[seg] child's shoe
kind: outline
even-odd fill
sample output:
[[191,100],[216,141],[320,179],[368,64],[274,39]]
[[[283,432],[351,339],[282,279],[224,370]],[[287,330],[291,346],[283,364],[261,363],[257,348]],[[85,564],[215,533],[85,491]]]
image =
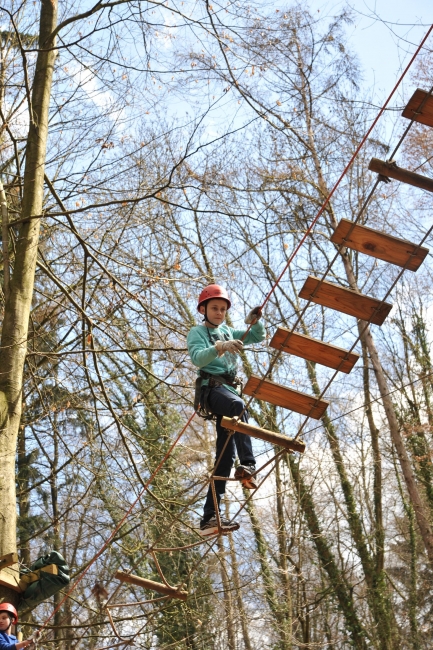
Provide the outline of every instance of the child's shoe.
[[256,470],[255,465],[239,465],[235,471],[234,478],[240,480],[244,488],[249,489],[257,489],[258,485],[253,475],[255,474]]
[[[214,516],[206,522],[200,522],[200,535],[205,537],[213,535],[218,534],[218,525],[216,516]],[[220,521],[221,531],[223,534],[227,533],[232,532],[239,529],[239,523],[235,522],[231,522],[223,517],[220,517]]]

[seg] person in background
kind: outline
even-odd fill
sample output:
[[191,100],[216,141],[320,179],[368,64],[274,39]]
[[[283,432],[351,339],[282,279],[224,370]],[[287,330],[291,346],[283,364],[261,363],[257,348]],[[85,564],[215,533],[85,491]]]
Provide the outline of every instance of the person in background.
[[18,614],[16,609],[11,603],[0,603],[0,650],[19,650],[34,645],[34,639],[32,638],[19,642],[16,636],[10,633],[12,625],[16,625],[18,622]]

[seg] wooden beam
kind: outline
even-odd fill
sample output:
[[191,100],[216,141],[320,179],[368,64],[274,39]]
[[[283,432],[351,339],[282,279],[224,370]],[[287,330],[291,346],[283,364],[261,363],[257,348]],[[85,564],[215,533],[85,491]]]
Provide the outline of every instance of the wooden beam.
[[293,332],[284,328],[278,328],[269,344],[272,348],[292,354],[302,358],[334,369],[338,369],[342,372],[349,373],[359,358],[358,354],[347,351],[341,348],[312,338],[308,336]]
[[10,566],[14,564],[18,563],[18,555],[16,552],[12,552],[7,554],[0,557],[0,570]]
[[369,170],[376,172],[385,177],[397,180],[428,191],[433,192],[433,179],[416,173],[397,166],[396,163],[384,161],[374,158],[371,159],[369,166]]
[[433,127],[433,96],[424,90],[417,88],[402,113],[402,116],[428,126]]
[[296,440],[287,437],[281,434],[247,424],[234,418],[222,417],[221,426],[256,438],[261,439],[284,448],[290,451],[296,451],[304,453],[305,449],[305,443],[300,440]]
[[122,582],[124,582],[138,586],[170,596],[173,598],[177,598],[186,602],[188,596],[188,592],[169,587],[164,584],[160,583],[121,571],[117,571],[114,576],[114,577]]
[[22,593],[22,589],[19,585],[18,576],[18,572],[16,576],[9,573],[2,571],[0,574],[0,585],[11,589],[17,592]]
[[320,419],[328,406],[329,402],[322,400],[318,400],[313,396],[285,387],[268,380],[263,380],[259,377],[252,375],[243,389],[244,394],[255,397],[257,399],[265,401],[316,419]]
[[28,573],[24,573],[20,575],[19,586],[24,592],[28,585],[33,583],[40,579],[40,573],[47,573],[51,575],[58,575],[58,566],[54,564],[51,564],[34,571]]
[[322,281],[314,276],[309,276],[298,296],[324,306],[372,323],[378,325],[382,325],[392,308],[392,305],[370,297],[350,289],[342,287],[326,281]]
[[405,268],[412,271],[417,271],[430,250],[410,242],[378,231],[365,226],[357,225],[347,219],[342,219],[331,237],[331,241],[339,245],[344,244],[346,247],[385,261]]

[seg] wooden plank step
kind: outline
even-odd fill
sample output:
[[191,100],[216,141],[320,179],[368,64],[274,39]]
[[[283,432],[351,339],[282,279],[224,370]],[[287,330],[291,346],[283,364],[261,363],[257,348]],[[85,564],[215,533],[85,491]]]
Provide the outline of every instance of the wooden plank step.
[[422,124],[433,127],[433,96],[424,90],[417,88],[402,113],[402,116],[411,120],[414,120]]
[[305,443],[300,440],[295,440],[279,433],[273,432],[269,430],[250,425],[234,418],[222,417],[221,426],[256,438],[261,439],[284,448],[290,451],[296,451],[304,453],[305,449]]
[[118,570],[115,574],[114,577],[122,582],[124,582],[138,586],[170,596],[181,600],[186,601],[188,596],[188,592],[171,587],[164,584],[160,583]]
[[302,358],[334,369],[338,369],[342,372],[349,373],[359,358],[358,354],[347,351],[341,348],[301,334],[293,332],[284,328],[278,328],[269,344],[272,348],[292,354]]
[[[392,304],[383,303],[379,300],[357,292],[348,288],[341,287],[332,283],[325,281],[320,282],[320,279],[313,276],[309,276],[298,296],[324,306],[372,323],[378,325],[382,325],[392,308]],[[315,290],[317,291],[313,298],[312,294]]]
[[18,563],[18,555],[16,552],[12,552],[7,554],[0,557],[0,570],[10,566],[14,564]]
[[413,271],[417,271],[430,250],[410,242],[375,230],[361,225],[354,225],[350,220],[342,219],[338,225],[331,238],[332,242],[338,245],[344,244],[346,247],[399,266],[403,267],[407,264],[406,269]]
[[385,177],[397,180],[428,191],[433,192],[433,179],[416,173],[397,166],[395,162],[384,161],[374,158],[372,158],[369,165],[369,170],[376,172]]
[[262,380],[259,376],[251,375],[247,383],[243,389],[243,393],[247,395],[299,413],[316,419],[320,419],[329,405],[329,401],[319,400],[313,396],[285,387],[268,380]]

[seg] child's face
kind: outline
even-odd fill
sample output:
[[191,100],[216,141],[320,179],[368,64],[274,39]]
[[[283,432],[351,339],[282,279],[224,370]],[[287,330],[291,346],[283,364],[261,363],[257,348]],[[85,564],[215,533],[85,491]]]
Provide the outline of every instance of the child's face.
[[[224,322],[227,310],[227,303],[224,299],[216,298],[208,301],[207,306],[207,316],[211,323],[217,326]],[[205,314],[205,306],[201,305],[199,309],[200,313]],[[208,322],[204,323],[209,326]]]
[[6,632],[10,626],[11,624],[11,620],[9,616],[6,612],[0,612],[0,631],[2,632]]

